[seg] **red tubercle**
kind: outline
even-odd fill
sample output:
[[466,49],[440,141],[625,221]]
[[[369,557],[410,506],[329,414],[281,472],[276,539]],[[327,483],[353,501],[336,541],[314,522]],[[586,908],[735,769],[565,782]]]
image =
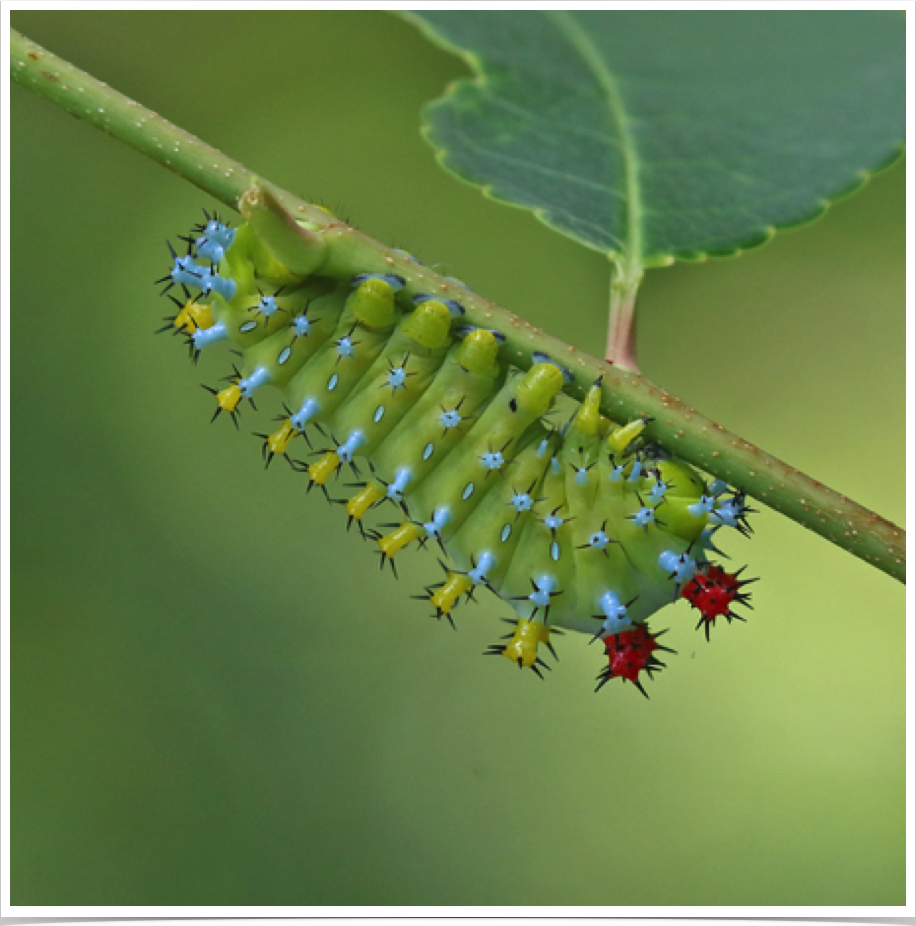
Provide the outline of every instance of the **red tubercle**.
[[741,592],[741,588],[752,580],[743,580],[739,578],[740,572],[733,574],[728,573],[716,564],[707,564],[701,568],[691,580],[685,584],[681,591],[681,596],[689,601],[692,607],[700,611],[701,618],[696,628],[703,627],[708,640],[709,638],[709,627],[714,624],[717,617],[724,617],[730,622],[734,619],[744,620],[730,609],[734,603],[748,604],[749,594]]
[[611,678],[623,678],[637,687],[644,696],[648,697],[639,678],[639,673],[645,671],[651,678],[652,672],[665,666],[652,654],[657,650],[671,651],[657,642],[657,635],[651,634],[646,626],[641,625],[631,630],[609,635],[602,638],[605,645],[605,652],[609,659],[609,665],[599,676],[598,690]]

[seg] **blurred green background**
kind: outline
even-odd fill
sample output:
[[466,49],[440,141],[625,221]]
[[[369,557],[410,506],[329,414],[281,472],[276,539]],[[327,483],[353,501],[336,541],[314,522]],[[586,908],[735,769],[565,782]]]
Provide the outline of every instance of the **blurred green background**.
[[[462,609],[457,634],[408,597],[439,571],[431,557],[413,556],[396,584],[342,520],[282,464],[264,473],[254,437],[268,415],[245,415],[241,435],[225,419],[208,426],[213,400],[198,386],[229,373],[229,358],[209,356],[192,368],[179,341],[151,335],[170,307],[151,284],[168,266],[164,240],[184,231],[213,201],[140,156],[14,86],[12,93],[14,516],[12,903],[94,905],[895,905],[904,903],[904,587],[768,510],[756,517],[754,540],[735,539],[727,548],[759,581],[749,623],[718,627],[707,645],[684,602],[664,613],[676,655],[650,688],[651,702],[617,683],[591,694],[602,655],[581,636],[560,640],[560,663],[546,682],[478,654],[500,633],[495,602]],[[604,260],[443,173],[419,135],[419,108],[465,69],[405,24],[381,13],[185,13],[17,12],[13,26],[293,191],[322,202],[385,242],[403,247],[567,340],[601,353],[608,274]],[[735,260],[653,271],[642,295],[640,338],[644,373],[723,424],[900,524],[904,517],[904,171],[897,166],[816,223]]]

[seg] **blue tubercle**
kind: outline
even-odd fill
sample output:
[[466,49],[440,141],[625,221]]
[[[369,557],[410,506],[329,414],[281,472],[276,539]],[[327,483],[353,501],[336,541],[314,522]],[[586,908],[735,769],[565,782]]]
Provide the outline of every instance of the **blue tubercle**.
[[506,335],[501,332],[491,329],[481,328],[477,326],[465,324],[456,326],[452,330],[453,334],[459,339],[463,339],[473,332],[479,330],[485,330],[489,332],[499,344],[504,344],[507,340]]
[[658,481],[653,486],[648,494],[650,501],[656,504],[660,503],[664,498],[668,487],[664,482]]
[[519,512],[527,511],[533,509],[534,501],[528,492],[514,494],[510,502],[511,505]]
[[252,310],[257,312],[268,319],[276,314],[281,309],[277,303],[275,295],[265,296],[262,295],[258,303]]
[[354,344],[349,336],[343,336],[335,344],[338,354],[340,358],[350,359],[354,356],[355,350]]
[[198,328],[192,333],[191,337],[195,350],[199,351],[212,344],[228,338],[226,328],[223,322],[218,322],[208,328]]
[[320,409],[319,403],[312,397],[308,397],[303,402],[298,412],[290,417],[290,421],[294,428],[300,431],[304,430],[308,422],[317,415]]
[[643,465],[641,461],[638,460],[633,463],[633,468],[628,478],[628,482],[633,483],[637,483],[642,473]]
[[405,258],[411,262],[422,266],[422,262],[415,257],[413,255],[402,249],[396,248],[392,248],[391,251]]
[[491,553],[484,551],[478,555],[476,568],[468,572],[468,577],[473,581],[474,585],[478,585],[487,584],[486,573],[496,565],[496,559]]
[[528,597],[530,601],[535,604],[536,609],[549,607],[551,595],[554,591],[556,587],[556,581],[552,576],[544,575],[534,581],[535,589]]
[[655,521],[655,514],[654,509],[644,506],[630,518],[638,525],[646,527]]
[[204,290],[204,282],[209,277],[211,272],[209,268],[196,264],[190,254],[182,257],[175,256],[172,269],[170,275],[172,282],[180,285],[191,286]]
[[447,430],[457,427],[460,424],[461,416],[457,409],[443,412],[440,416],[439,420],[443,427]]
[[388,373],[387,384],[394,391],[405,388],[407,376],[406,370],[402,367],[391,368]]
[[356,452],[365,442],[365,438],[361,431],[355,430],[350,433],[345,443],[339,446],[336,451],[338,457],[342,463],[351,463]]
[[600,606],[605,616],[605,620],[602,625],[602,631],[616,634],[624,630],[632,628],[633,624],[627,617],[627,607],[621,603],[619,596],[613,591],[609,591],[600,597]]
[[685,553],[680,555],[670,549],[660,553],[658,562],[661,569],[669,573],[669,577],[673,579],[677,584],[682,584],[693,578],[697,567],[696,561]]
[[603,551],[610,542],[610,539],[604,531],[600,530],[591,535],[588,542],[590,546]]
[[715,498],[704,493],[698,502],[688,506],[688,510],[691,515],[698,517],[711,512],[715,503]]
[[237,285],[234,279],[222,277],[217,273],[213,273],[207,269],[206,275],[199,285],[204,293],[215,292],[227,302],[233,298],[236,292]]
[[293,318],[291,325],[294,332],[297,337],[307,337],[310,332],[311,324],[305,313],[303,313]]
[[263,367],[259,367],[247,378],[239,380],[239,385],[243,398],[249,398],[255,390],[266,384],[270,381],[270,375],[268,370]]
[[540,351],[533,351],[532,358],[535,364],[548,363],[559,369],[563,376],[564,382],[567,384],[573,382],[573,376],[570,370],[551,358],[549,355]]
[[450,509],[444,505],[435,509],[432,520],[422,525],[427,532],[427,536],[437,539],[440,537],[442,528],[451,520],[451,516]]
[[384,281],[389,284],[394,291],[399,291],[404,287],[406,282],[404,278],[396,274],[380,273],[368,273],[363,273],[357,274],[351,278],[351,285],[355,288],[368,279],[379,279]]
[[222,223],[217,218],[208,218],[208,223],[201,229],[202,233],[196,242],[196,247],[200,248],[202,243],[209,241],[213,241],[225,250],[228,250],[234,242],[236,234],[236,230]]
[[400,502],[403,498],[403,493],[411,479],[411,471],[407,468],[403,468],[398,470],[394,481],[388,485],[387,498]]
[[221,261],[234,242],[236,231],[212,218],[204,228],[201,236],[196,239],[195,246],[197,256],[217,264]]
[[736,497],[728,501],[720,504],[709,512],[711,522],[732,527],[738,527],[745,512],[745,506],[742,500]]
[[420,305],[428,301],[437,301],[445,305],[448,309],[452,318],[459,318],[465,314],[465,309],[457,300],[441,298],[427,294],[421,293],[412,297],[412,302],[416,305]]

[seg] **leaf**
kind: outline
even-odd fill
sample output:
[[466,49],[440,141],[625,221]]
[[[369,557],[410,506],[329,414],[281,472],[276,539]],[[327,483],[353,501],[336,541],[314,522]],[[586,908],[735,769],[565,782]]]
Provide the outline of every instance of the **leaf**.
[[775,230],[815,218],[838,196],[859,187],[873,170],[891,163],[901,151],[905,127],[905,19],[895,12],[829,11],[522,11],[416,11],[405,15],[432,40],[463,57],[479,76],[459,81],[425,110],[425,131],[444,166],[497,199],[531,209],[550,227],[616,259],[635,288],[643,267],[733,253],[765,242]]

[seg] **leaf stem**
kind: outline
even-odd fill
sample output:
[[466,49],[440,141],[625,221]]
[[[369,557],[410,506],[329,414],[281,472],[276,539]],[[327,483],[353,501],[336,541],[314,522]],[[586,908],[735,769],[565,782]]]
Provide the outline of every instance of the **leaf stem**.
[[635,327],[636,295],[644,273],[641,265],[643,250],[643,210],[639,160],[632,126],[615,77],[608,69],[590,37],[567,12],[549,10],[546,14],[582,57],[591,72],[607,111],[609,120],[617,131],[626,193],[626,235],[619,252],[613,255],[614,265],[611,278],[608,335],[605,360],[639,371],[636,355]]
[[608,321],[608,333],[605,360],[612,363],[638,373],[639,369],[636,350],[636,303],[639,282],[631,283],[616,264],[612,272],[610,290],[610,301]]
[[[531,364],[534,351],[545,353],[569,369],[573,377],[567,392],[581,398],[593,382],[602,376],[604,412],[617,421],[652,416],[647,436],[683,459],[720,478],[897,579],[905,581],[905,531],[722,428],[637,373],[622,368],[635,363],[629,322],[635,301],[635,286],[627,273],[617,279],[615,328],[625,334],[612,334],[617,364],[595,358],[540,331],[524,320],[478,295],[457,291],[471,323],[500,330],[508,337],[503,348],[507,359],[523,369]],[[14,81],[152,158],[230,207],[238,210],[241,197],[255,184],[270,193],[291,215],[308,222],[320,236],[326,268],[340,273],[390,268],[396,253],[289,193],[255,177],[249,169],[142,106],[11,30],[11,74]],[[409,290],[453,292],[454,284],[424,267],[412,276]],[[318,235],[302,237],[304,249]]]

